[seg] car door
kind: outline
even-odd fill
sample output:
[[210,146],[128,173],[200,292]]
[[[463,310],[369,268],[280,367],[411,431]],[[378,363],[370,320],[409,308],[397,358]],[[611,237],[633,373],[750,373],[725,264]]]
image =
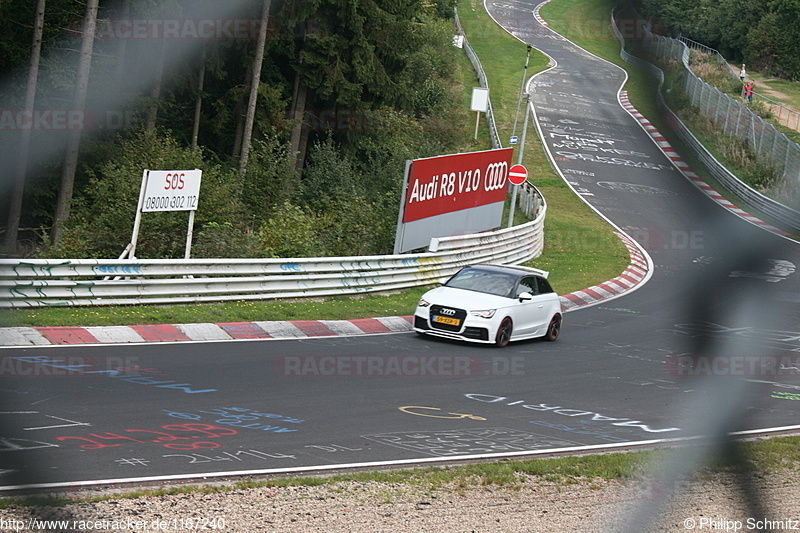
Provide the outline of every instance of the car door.
[[[544,330],[549,323],[552,293],[542,293],[543,288],[546,292],[548,285],[539,283],[539,277],[532,275],[523,277],[516,288],[516,299],[514,305],[514,335],[529,336],[536,334],[538,330]],[[519,296],[527,292],[533,297],[529,300],[519,301]]]

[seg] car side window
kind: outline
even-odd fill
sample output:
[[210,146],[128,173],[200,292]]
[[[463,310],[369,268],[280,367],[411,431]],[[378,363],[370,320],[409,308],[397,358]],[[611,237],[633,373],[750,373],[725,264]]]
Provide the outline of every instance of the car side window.
[[523,293],[527,292],[533,295],[539,294],[538,286],[536,282],[536,278],[528,276],[521,279],[518,285],[516,292],[516,296],[519,297]]
[[554,292],[551,286],[546,278],[541,277],[537,277],[538,291],[539,294],[543,294],[550,293]]

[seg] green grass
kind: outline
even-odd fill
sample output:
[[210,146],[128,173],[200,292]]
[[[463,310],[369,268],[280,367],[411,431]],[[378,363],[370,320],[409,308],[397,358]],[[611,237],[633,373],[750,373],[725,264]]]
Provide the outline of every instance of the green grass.
[[56,308],[22,309],[0,312],[0,326],[72,326],[170,324],[213,322],[213,323],[286,320],[341,320],[370,317],[405,315],[411,314],[425,288],[418,288],[391,295],[369,295],[362,298],[336,297],[320,300],[235,301],[226,303],[164,306],[115,306],[88,308]]
[[792,81],[763,76],[754,72],[751,76],[756,81],[757,87],[765,88],[769,91],[775,91],[782,94],[776,94],[768,95],[771,99],[785,104],[796,110],[800,109],[800,82]]

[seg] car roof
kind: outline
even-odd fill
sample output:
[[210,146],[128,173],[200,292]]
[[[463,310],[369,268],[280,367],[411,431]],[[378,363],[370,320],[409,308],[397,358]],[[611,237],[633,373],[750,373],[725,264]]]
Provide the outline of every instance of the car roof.
[[464,268],[472,268],[520,276],[524,275],[535,274],[547,278],[549,274],[549,272],[531,267],[529,267],[518,265],[505,265],[483,264],[475,264]]

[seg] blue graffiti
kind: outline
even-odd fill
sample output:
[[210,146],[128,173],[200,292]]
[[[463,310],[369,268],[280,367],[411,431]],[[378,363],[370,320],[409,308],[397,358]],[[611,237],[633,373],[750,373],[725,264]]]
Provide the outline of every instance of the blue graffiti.
[[138,275],[142,273],[141,265],[135,264],[131,265],[101,265],[97,267],[98,272],[109,275],[111,274],[115,274]]
[[280,265],[281,270],[289,272],[301,272],[303,271],[301,265],[298,263],[284,263]]
[[117,379],[127,382],[153,386],[157,388],[176,389],[191,394],[211,392],[215,392],[216,389],[193,390],[190,384],[186,383],[179,383],[173,380],[157,380],[134,371],[120,370],[116,369],[108,370],[86,370],[93,366],[89,364],[72,364],[59,359],[56,359],[45,356],[22,356],[9,358],[12,360],[16,360],[49,368],[88,375],[93,374],[104,374],[108,377]]
[[196,413],[187,413],[164,410],[170,417],[193,420],[202,420],[205,415],[213,415],[208,418],[219,417],[213,421],[218,424],[264,431],[272,431],[276,433],[285,433],[299,431],[295,429],[289,429],[285,427],[273,425],[278,422],[282,423],[299,424],[305,422],[303,420],[276,414],[260,412],[245,408],[233,407],[200,410]]
[[189,394],[195,394],[211,392],[216,392],[218,389],[213,389],[193,390],[190,383],[179,383],[173,380],[159,380],[134,372],[115,370],[102,370],[98,371],[92,371],[84,372],[84,374],[106,374],[108,377],[131,383],[153,386],[157,388],[174,389],[180,390]]

